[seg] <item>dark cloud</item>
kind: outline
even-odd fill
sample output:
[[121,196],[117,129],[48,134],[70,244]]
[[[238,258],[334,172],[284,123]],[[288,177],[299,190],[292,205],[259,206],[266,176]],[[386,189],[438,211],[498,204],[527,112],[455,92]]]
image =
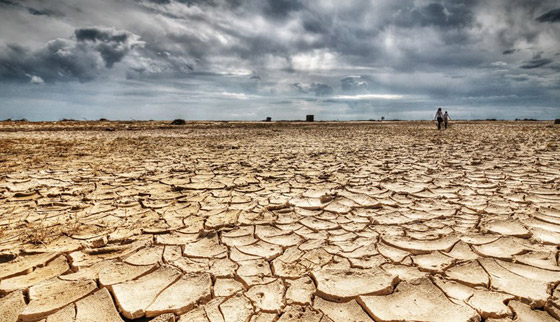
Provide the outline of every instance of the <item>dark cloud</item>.
[[535,55],[532,59],[525,62],[520,66],[520,68],[525,69],[532,69],[541,67],[549,64],[553,62],[553,60],[552,59],[544,58],[541,57],[541,54]]
[[37,16],[57,16],[58,14],[50,10],[42,10],[31,8],[29,8],[27,9],[30,14]]
[[550,11],[536,18],[535,20],[539,22],[544,23],[546,22],[551,23],[560,22],[560,8],[558,8]]
[[514,53],[518,50],[514,49],[507,49],[509,50],[505,50],[501,53],[504,55],[509,55]]
[[266,0],[265,3],[264,12],[269,16],[279,18],[284,18],[292,12],[300,9],[303,7],[302,3],[298,0]]
[[134,0],[141,3],[146,2],[153,3],[161,5],[167,5],[175,2],[184,4],[188,6],[216,7],[220,7],[222,6],[230,8],[235,8],[241,5],[242,0],[224,0],[226,1],[218,0]]
[[74,33],[77,41],[80,42],[91,43],[90,45],[99,52],[104,61],[107,68],[111,68],[114,63],[121,61],[126,54],[137,46],[141,46],[145,43],[139,41],[140,37],[124,30],[116,30],[113,28],[87,27],[89,28],[84,28],[76,29]]
[[85,28],[81,28],[74,31],[75,36],[77,41],[90,41],[97,42],[95,41],[106,42],[115,42],[122,43],[126,41],[130,37],[131,33],[126,31],[117,31],[113,29],[109,28],[89,27]]
[[61,38],[49,41],[45,46],[36,50],[30,50],[18,45],[7,45],[4,49],[0,49],[0,77],[12,79],[27,80],[30,75],[39,77],[45,81],[67,81],[72,80],[89,81],[97,77],[104,68],[111,68],[116,63],[122,60],[124,56],[136,47],[144,45],[140,37],[129,32],[112,28],[89,27],[91,28],[80,28],[75,30],[75,38],[65,39]]
[[307,15],[304,20],[303,23],[303,27],[307,33],[308,32],[309,32],[313,34],[321,34],[329,32],[329,28],[328,27],[331,22],[329,18],[323,17],[316,15]]
[[15,45],[8,45],[2,52],[0,59],[0,75],[4,78],[27,81],[29,75],[38,76],[46,81],[65,80],[73,80],[86,81],[94,79],[98,74],[100,69],[98,56],[92,51],[77,44],[73,41],[66,39],[58,39],[48,42],[46,46],[38,50],[34,51]]
[[5,5],[26,10],[29,14],[36,16],[55,16],[59,17],[63,15],[58,12],[53,11],[48,9],[38,9],[31,7],[26,6],[21,3],[8,0],[0,0],[0,5]]
[[0,0],[0,4],[15,6],[19,6],[19,4],[13,1],[7,0]]

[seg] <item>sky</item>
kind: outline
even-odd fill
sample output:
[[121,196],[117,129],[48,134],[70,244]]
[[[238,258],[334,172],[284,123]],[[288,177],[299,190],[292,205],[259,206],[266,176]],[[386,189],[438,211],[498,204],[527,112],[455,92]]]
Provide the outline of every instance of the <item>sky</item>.
[[180,118],[191,120],[261,120],[271,116],[273,120],[303,120],[307,114],[314,114],[317,120],[432,119],[438,106],[448,111],[452,119],[519,118],[560,119],[560,2],[553,0],[462,0],[457,1],[417,0],[46,0],[0,0],[0,119],[57,120],[64,118],[82,119],[157,120]]

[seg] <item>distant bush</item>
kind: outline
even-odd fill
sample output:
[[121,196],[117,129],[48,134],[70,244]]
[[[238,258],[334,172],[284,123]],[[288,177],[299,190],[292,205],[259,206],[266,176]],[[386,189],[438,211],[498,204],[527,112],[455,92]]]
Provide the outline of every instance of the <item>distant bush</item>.
[[107,121],[109,120],[105,118],[100,118],[98,121],[102,122]]
[[172,121],[171,124],[172,125],[185,125],[186,123],[187,122],[183,119],[176,119]]
[[560,124],[560,119],[555,119],[554,124]]

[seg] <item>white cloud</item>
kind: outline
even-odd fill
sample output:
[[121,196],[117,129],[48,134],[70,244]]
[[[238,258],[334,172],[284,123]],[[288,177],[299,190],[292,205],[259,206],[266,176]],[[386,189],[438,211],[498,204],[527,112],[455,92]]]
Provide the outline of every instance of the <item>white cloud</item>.
[[35,75],[32,75],[30,81],[31,84],[35,84],[40,85],[44,84],[44,80],[40,77]]
[[222,96],[230,98],[242,100],[246,100],[250,98],[250,96],[244,93],[238,93],[224,92],[220,92],[222,93],[218,93]]
[[308,71],[326,70],[330,70],[335,68],[339,66],[339,63],[337,61],[337,55],[333,53],[328,50],[315,50],[311,52],[299,53],[293,56],[292,59],[293,68],[297,70]]

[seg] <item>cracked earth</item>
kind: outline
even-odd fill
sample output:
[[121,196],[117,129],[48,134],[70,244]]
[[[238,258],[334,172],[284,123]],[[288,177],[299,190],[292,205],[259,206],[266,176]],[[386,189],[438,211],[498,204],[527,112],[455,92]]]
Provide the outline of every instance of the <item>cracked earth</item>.
[[558,260],[560,241],[560,128],[549,122],[455,122],[450,130],[438,132],[430,122],[368,123],[194,123],[172,128],[161,122],[94,122],[18,123],[2,122],[0,130],[0,321],[15,321],[345,321],[556,321],[560,316],[560,268]]

